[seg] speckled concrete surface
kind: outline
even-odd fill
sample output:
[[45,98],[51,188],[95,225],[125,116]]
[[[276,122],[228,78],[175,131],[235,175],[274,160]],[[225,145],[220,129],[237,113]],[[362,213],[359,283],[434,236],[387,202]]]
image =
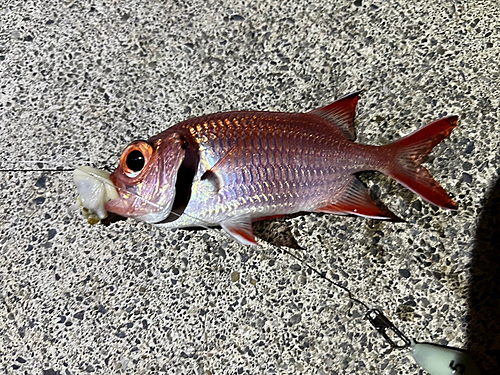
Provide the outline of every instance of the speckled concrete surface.
[[[351,305],[344,294],[310,272],[273,244],[280,239],[298,244],[306,250],[295,250],[315,267],[349,288],[368,305],[380,307],[401,330],[418,340],[469,348],[486,373],[500,373],[499,296],[500,219],[499,90],[500,13],[498,1],[257,1],[251,5],[237,1],[93,2],[5,1],[0,10],[0,168],[14,170],[0,173],[0,369],[11,374],[159,373],[178,374],[419,374],[423,372],[403,352],[391,349],[361,316],[363,309]],[[252,249],[232,242],[218,230],[162,230],[128,221],[90,227],[80,213],[67,210],[77,198],[70,172],[23,172],[19,169],[115,165],[123,146],[135,139],[148,137],[188,117],[232,109],[308,111],[356,89],[364,89],[357,116],[358,142],[384,144],[444,115],[460,114],[460,126],[431,155],[426,166],[461,205],[457,213],[433,208],[388,178],[371,172],[362,176],[373,194],[406,222],[396,223],[313,214],[262,222],[255,227],[262,246]]]

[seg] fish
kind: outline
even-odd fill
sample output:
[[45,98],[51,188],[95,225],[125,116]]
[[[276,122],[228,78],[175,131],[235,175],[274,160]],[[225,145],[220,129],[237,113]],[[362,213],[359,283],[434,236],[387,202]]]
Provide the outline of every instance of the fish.
[[393,219],[396,215],[374,203],[366,186],[358,179],[357,174],[364,171],[377,171],[389,176],[430,203],[444,209],[457,210],[457,204],[422,165],[433,148],[449,135],[458,123],[458,116],[449,116],[433,122],[414,132],[390,144],[378,146],[356,143],[354,121],[360,91],[341,98],[326,106],[304,113],[253,111],[238,111],[215,113],[183,121],[147,140],[136,140],[125,148],[120,158],[119,166],[111,173],[86,166],[77,168],[74,173],[74,180],[78,190],[80,204],[90,212],[98,215],[101,219],[110,213],[167,228],[207,227],[220,226],[235,239],[244,245],[257,245],[251,224],[255,221],[303,212],[327,213],[341,215],[354,215],[382,220]]

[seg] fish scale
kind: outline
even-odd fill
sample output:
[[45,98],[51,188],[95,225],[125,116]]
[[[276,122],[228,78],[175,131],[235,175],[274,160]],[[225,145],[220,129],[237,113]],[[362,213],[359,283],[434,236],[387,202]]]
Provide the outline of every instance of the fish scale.
[[[118,188],[109,199],[105,193],[96,199],[91,199],[93,182],[82,175],[79,190],[83,202],[101,215],[106,211],[169,228],[219,225],[241,243],[255,244],[251,221],[301,212],[320,212],[344,215],[350,214],[379,219],[394,219],[394,215],[373,202],[367,189],[354,174],[367,170],[379,171],[390,176],[432,204],[449,209],[456,209],[456,204],[421,164],[433,148],[451,133],[458,121],[457,115],[443,118],[389,145],[374,146],[355,143],[354,118],[359,93],[353,93],[329,105],[306,113],[257,112],[243,111],[211,114],[184,121],[145,141],[132,142],[123,152],[119,166],[109,177],[110,183]],[[94,185],[101,184],[103,178],[100,174]]]
[[[220,174],[223,186],[217,194],[207,199],[202,189],[198,189],[199,179],[207,170],[200,168],[195,179],[191,200],[182,217],[169,225],[195,225],[196,220],[208,225],[243,216],[253,217],[282,215],[285,210],[287,214],[314,209],[326,205],[333,195],[344,187],[346,180],[354,171],[346,167],[338,168],[332,160],[338,159],[342,153],[342,141],[346,141],[344,134],[325,120],[316,117],[317,125],[308,127],[311,115],[301,114],[267,113],[252,112],[219,114],[214,118],[203,117],[181,123],[177,127],[186,129],[195,139],[202,149],[212,156],[212,166],[237,147],[243,149],[238,158],[229,158],[223,170],[232,172]],[[266,172],[268,168],[276,172],[270,177]],[[279,185],[272,180],[278,175]],[[366,150],[367,146],[356,145]],[[207,138],[213,142],[206,143]],[[358,152],[361,158],[363,153]]]
[[[212,120],[213,127],[199,126],[198,121],[204,121],[203,117],[195,122],[187,122],[185,126],[200,144],[207,138],[213,139],[219,132],[221,141],[215,143],[211,151],[217,158],[221,158],[235,147],[245,147],[246,150],[239,159],[232,159],[225,169],[232,169],[233,173],[223,173],[223,188],[219,195],[204,204],[207,213],[200,217],[199,210],[197,218],[209,222],[208,216],[213,220],[219,206],[230,205],[235,216],[242,214],[237,209],[246,213],[264,212],[270,215],[278,214],[282,206],[294,206],[298,212],[313,204],[319,207],[326,199],[311,203],[311,197],[321,197],[332,193],[334,181],[344,177],[338,174],[330,160],[340,154],[333,147],[339,132],[328,124],[334,135],[324,134],[325,128],[321,129],[325,138],[321,138],[316,128],[305,130],[306,121],[300,121],[301,114],[288,114],[276,113],[263,115],[258,113],[238,114],[233,119],[230,112],[222,121]],[[267,183],[272,181],[274,177],[265,173],[268,167],[279,171],[282,189],[273,189],[276,185]],[[240,196],[242,190],[241,186],[252,186],[252,195],[247,198]],[[322,178],[315,177],[317,169],[324,171]],[[305,194],[305,188],[314,187],[315,191]],[[257,208],[253,205],[257,199],[261,205]],[[345,175],[350,175],[351,171],[345,170]],[[210,145],[203,144],[203,148],[210,148]],[[330,144],[323,139],[330,139]],[[295,149],[294,154],[288,151]],[[212,137],[206,132],[212,132]],[[199,171],[200,176],[205,171]],[[228,209],[222,208],[223,213]],[[230,138],[234,142],[227,142]]]

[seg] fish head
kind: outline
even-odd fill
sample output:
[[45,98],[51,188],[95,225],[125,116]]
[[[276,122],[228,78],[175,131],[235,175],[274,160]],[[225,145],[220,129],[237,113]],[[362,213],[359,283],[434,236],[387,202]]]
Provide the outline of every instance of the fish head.
[[176,132],[162,134],[147,141],[142,140],[134,141],[126,147],[121,156],[118,168],[110,175],[110,179],[118,191],[118,197],[109,201],[105,205],[105,210],[121,216],[131,218],[149,223],[158,223],[166,219],[171,213],[176,195],[176,184],[179,171],[187,156],[192,154],[192,144],[183,136]]

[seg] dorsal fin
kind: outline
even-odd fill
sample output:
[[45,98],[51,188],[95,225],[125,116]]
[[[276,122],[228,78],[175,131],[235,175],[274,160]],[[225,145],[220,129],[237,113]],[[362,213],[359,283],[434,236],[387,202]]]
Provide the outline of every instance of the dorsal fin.
[[348,95],[324,107],[310,111],[309,113],[319,116],[329,121],[343,131],[349,140],[355,141],[354,140],[356,136],[354,125],[354,120],[357,102],[361,91],[359,91]]

